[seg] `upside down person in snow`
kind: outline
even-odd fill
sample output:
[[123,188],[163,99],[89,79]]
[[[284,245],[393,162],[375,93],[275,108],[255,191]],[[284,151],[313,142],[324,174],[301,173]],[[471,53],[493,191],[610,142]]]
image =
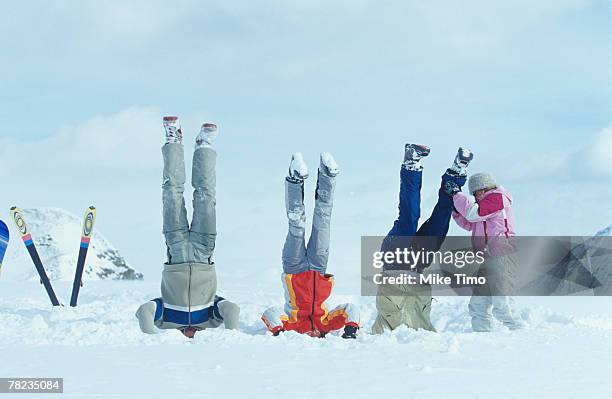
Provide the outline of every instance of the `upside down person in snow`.
[[168,260],[162,273],[161,296],[140,306],[136,314],[142,331],[153,335],[158,329],[178,329],[189,338],[193,338],[196,332],[208,328],[216,328],[223,324],[228,329],[238,328],[239,306],[216,295],[217,283],[215,265],[212,259],[216,238],[216,201],[215,194],[216,178],[215,169],[217,153],[212,146],[217,133],[217,125],[210,123],[204,123],[196,140],[196,144],[193,157],[192,184],[194,188],[193,201],[193,219],[190,227],[183,195],[185,182],[184,149],[182,142],[182,133],[177,117],[164,117],[163,122],[167,141],[162,148],[164,163],[162,191],[163,195],[163,231],[167,246]]
[[322,337],[332,331],[344,329],[342,338],[355,338],[359,325],[358,309],[353,304],[343,304],[328,312],[325,302],[331,294],[333,283],[333,276],[326,273],[329,253],[330,235],[330,225],[336,176],[339,172],[338,166],[330,153],[321,153],[311,234],[307,247],[305,241],[305,228],[306,220],[304,204],[304,181],[308,176],[308,170],[301,154],[296,152],[292,158],[285,184],[286,206],[289,228],[282,254],[283,271],[282,280],[286,300],[283,312],[280,308],[274,307],[267,309],[261,318],[273,335],[277,335],[284,331],[294,331],[316,337]]
[[[460,191],[466,180],[466,169],[473,158],[473,154],[470,150],[460,147],[450,168],[442,175],[436,204],[429,218],[419,228],[418,224],[421,216],[421,195],[423,168],[420,161],[431,153],[428,146],[409,143],[404,147],[404,159],[400,172],[399,214],[381,246],[381,251],[386,252],[408,249],[412,251],[439,251],[447,235],[453,209],[453,195]],[[394,330],[403,325],[416,329],[435,330],[430,318],[432,299],[432,287],[428,284],[380,284],[378,288],[376,303],[378,314],[372,329],[374,335]],[[384,274],[391,276],[407,274],[419,276],[431,263],[418,263],[414,265],[399,264],[392,262],[384,265]]]

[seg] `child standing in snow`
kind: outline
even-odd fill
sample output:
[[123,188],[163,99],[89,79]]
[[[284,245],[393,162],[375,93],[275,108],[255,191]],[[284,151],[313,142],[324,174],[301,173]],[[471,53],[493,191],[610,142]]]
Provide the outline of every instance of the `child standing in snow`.
[[[438,251],[444,241],[448,231],[453,207],[452,196],[466,183],[466,169],[474,155],[467,149],[459,148],[453,164],[442,176],[437,202],[431,215],[419,228],[422,175],[421,159],[429,155],[430,149],[426,146],[415,144],[406,144],[403,163],[400,172],[399,216],[383,242],[381,252],[392,252],[398,249],[411,248],[418,250]],[[378,286],[376,305],[378,314],[372,329],[373,334],[380,334],[387,330],[393,330],[403,325],[416,329],[435,331],[430,319],[432,297],[430,284],[384,284]],[[412,268],[405,265],[385,264],[384,271],[386,275],[414,273],[422,273],[428,264],[419,264]]]
[[238,325],[239,306],[216,295],[217,287],[215,265],[212,259],[216,238],[216,205],[215,192],[216,180],[215,167],[217,154],[212,145],[217,133],[217,125],[210,123],[204,123],[197,138],[193,158],[192,183],[194,188],[193,201],[193,219],[190,227],[188,221],[183,194],[185,181],[184,150],[180,125],[177,117],[164,117],[163,122],[166,138],[166,142],[162,149],[164,164],[162,189],[163,193],[163,230],[167,247],[168,259],[162,274],[161,296],[140,306],[136,314],[142,331],[150,334],[155,333],[157,329],[178,329],[189,338],[193,338],[196,332],[208,328],[215,328],[223,324],[229,329],[236,329]]
[[289,227],[282,254],[283,271],[282,280],[286,300],[284,311],[276,307],[268,308],[261,318],[272,334],[277,335],[283,331],[292,331],[322,338],[328,332],[344,328],[343,338],[355,338],[359,325],[358,309],[352,304],[343,304],[328,312],[325,302],[331,294],[333,283],[333,276],[326,273],[329,253],[330,235],[330,227],[335,181],[340,170],[330,153],[321,153],[315,199],[315,206],[311,234],[307,247],[305,243],[305,228],[306,220],[304,204],[304,181],[308,176],[308,170],[301,153],[295,153],[292,158],[289,169],[289,173],[285,180],[285,188],[286,210]]
[[515,221],[512,209],[512,198],[510,194],[497,184],[493,176],[488,173],[478,173],[470,176],[468,183],[470,193],[476,198],[472,201],[459,191],[453,197],[454,208],[453,219],[464,229],[472,232],[472,241],[475,249],[485,251],[487,255],[483,264],[480,269],[480,273],[486,275],[488,282],[483,286],[476,286],[469,304],[469,310],[472,320],[473,331],[491,331],[492,325],[491,309],[494,316],[510,329],[514,330],[522,327],[522,323],[513,315],[512,300],[507,295],[512,289],[512,281],[516,266],[516,260],[513,254],[514,250],[511,240],[515,235]]

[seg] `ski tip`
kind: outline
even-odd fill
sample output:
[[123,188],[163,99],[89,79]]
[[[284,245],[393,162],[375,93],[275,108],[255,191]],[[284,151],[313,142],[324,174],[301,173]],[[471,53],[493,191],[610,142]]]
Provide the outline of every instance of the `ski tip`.
[[83,247],[84,244],[89,245],[89,239],[93,232],[93,228],[96,216],[96,211],[94,206],[90,206],[85,213],[83,226],[82,235],[81,246]]
[[21,209],[16,206],[14,206],[10,208],[10,212],[9,212],[12,218],[15,219],[16,215],[20,215],[22,213]]
[[22,237],[23,238],[29,235],[27,226],[23,217],[20,209],[15,206],[11,208],[11,214],[12,218]]
[[88,215],[93,215],[94,219],[96,215],[96,208],[94,206],[90,206],[86,211],[85,214],[85,218],[88,218]]

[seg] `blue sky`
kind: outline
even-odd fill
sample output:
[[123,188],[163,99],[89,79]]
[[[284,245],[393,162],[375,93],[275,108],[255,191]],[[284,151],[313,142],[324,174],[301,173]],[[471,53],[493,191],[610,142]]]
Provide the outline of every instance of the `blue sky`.
[[[277,263],[283,227],[281,180],[291,152],[301,149],[314,170],[319,151],[332,150],[343,168],[344,184],[338,193],[338,246],[357,253],[356,241],[347,235],[385,234],[395,212],[397,168],[405,141],[429,143],[433,153],[426,166],[425,207],[432,205],[436,179],[460,145],[471,147],[476,155],[472,171],[492,171],[515,196],[520,231],[524,234],[587,234],[612,223],[612,138],[612,7],[609,1],[561,0],[497,2],[340,1],[267,1],[32,1],[5,5],[0,20],[1,107],[0,155],[6,166],[0,176],[5,181],[0,206],[59,206],[79,214],[92,202],[101,210],[98,225],[138,269],[145,270],[163,254],[159,209],[161,115],[180,114],[189,141],[193,139],[200,123],[211,118],[221,125],[219,187],[220,230],[252,252],[263,246],[266,260]],[[220,240],[220,257],[232,247]],[[244,236],[245,231],[256,231],[257,241]]]

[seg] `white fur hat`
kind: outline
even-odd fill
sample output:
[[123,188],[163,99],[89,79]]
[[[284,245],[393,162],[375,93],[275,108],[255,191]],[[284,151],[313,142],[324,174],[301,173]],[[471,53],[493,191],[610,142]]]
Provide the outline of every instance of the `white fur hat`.
[[476,191],[488,188],[497,186],[496,180],[492,174],[488,173],[477,173],[470,176],[468,182],[469,191],[473,194]]

